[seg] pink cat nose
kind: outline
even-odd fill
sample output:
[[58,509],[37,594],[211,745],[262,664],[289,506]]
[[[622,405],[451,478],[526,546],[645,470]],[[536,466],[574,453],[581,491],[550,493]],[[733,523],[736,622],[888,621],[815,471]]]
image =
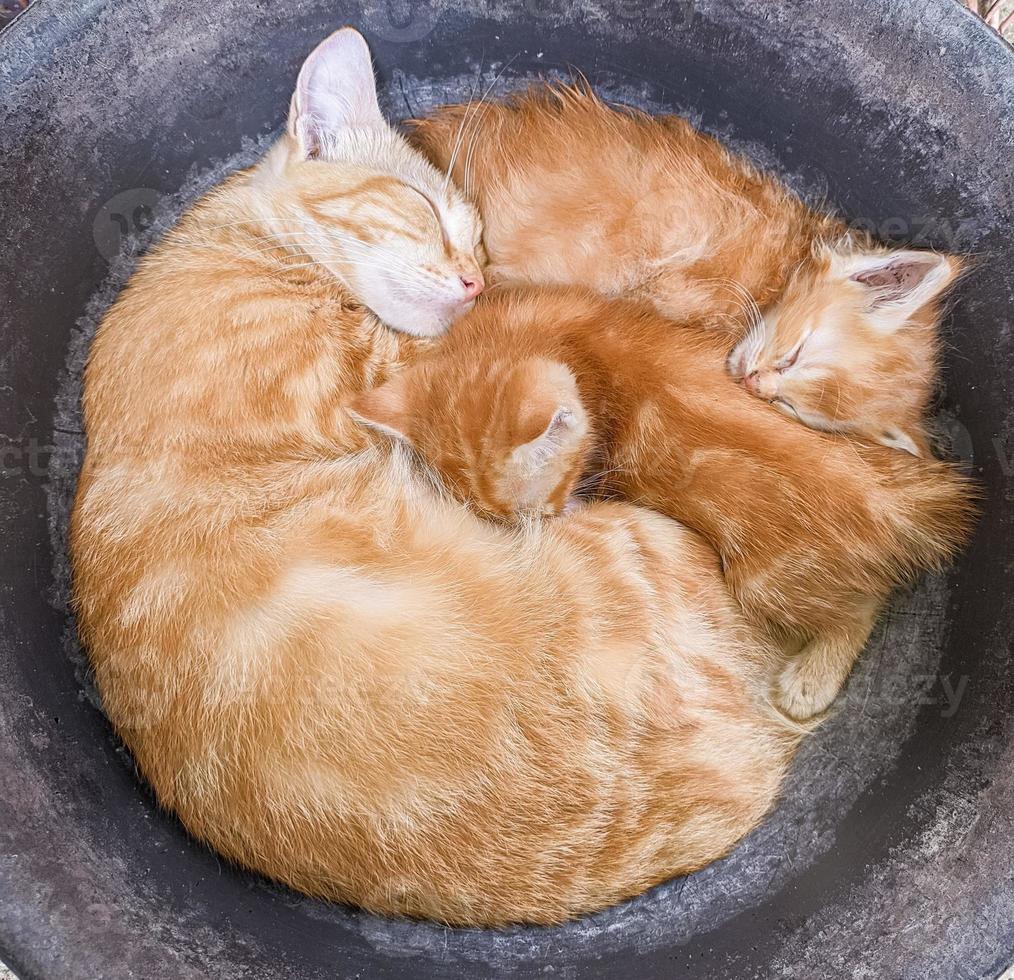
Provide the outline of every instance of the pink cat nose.
[[743,382],[748,391],[758,397],[770,400],[776,397],[778,392],[778,378],[776,372],[765,370],[755,370],[744,377]]
[[483,278],[479,273],[460,276],[460,280],[463,287],[466,301],[474,300],[483,290],[485,285]]

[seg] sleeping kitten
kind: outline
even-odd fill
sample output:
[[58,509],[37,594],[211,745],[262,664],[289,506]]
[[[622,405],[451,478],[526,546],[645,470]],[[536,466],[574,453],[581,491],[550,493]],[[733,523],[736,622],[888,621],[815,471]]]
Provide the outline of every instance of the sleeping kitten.
[[724,340],[703,319],[673,324],[645,305],[606,301],[578,289],[497,291],[460,323],[435,351],[375,391],[356,396],[349,405],[355,419],[411,444],[437,469],[453,492],[485,513],[503,519],[560,513],[581,479],[588,476],[594,446],[602,489],[649,505],[703,534],[721,557],[727,581],[745,607],[791,647],[794,642],[805,648],[779,679],[780,704],[791,715],[803,719],[827,708],[845,679],[891,589],[921,571],[939,567],[965,537],[969,514],[966,486],[954,470],[936,461],[922,460],[850,439],[832,439],[782,418],[734,386],[724,372]]
[[99,327],[83,390],[87,447],[70,532],[77,620],[109,718],[163,804],[197,837],[238,863],[309,893],[373,910],[468,925],[559,921],[624,899],[726,854],[770,809],[801,734],[765,703],[767,680],[783,660],[730,595],[714,552],[700,536],[646,509],[618,503],[591,503],[565,521],[547,521],[522,536],[474,516],[419,475],[405,452],[375,442],[340,406],[355,393],[385,380],[470,306],[481,283],[478,219],[453,184],[407,145],[380,117],[369,55],[360,35],[345,29],[324,43],[301,72],[286,135],[256,168],[234,176],[196,205],[141,265]]
[[918,456],[929,452],[923,427],[925,412],[936,380],[939,344],[934,304],[961,272],[958,259],[928,252],[855,249],[849,253],[840,245],[835,249],[821,247],[811,262],[791,279],[783,297],[751,328],[729,356],[730,372],[748,391],[810,427],[831,432],[847,432]]
[[[937,300],[959,272],[956,260],[923,253],[891,252],[834,218],[811,210],[778,182],[677,117],[652,117],[635,110],[607,107],[585,86],[538,86],[504,101],[444,107],[414,124],[413,142],[440,166],[449,168],[478,206],[485,223],[484,238],[492,280],[584,286],[604,295],[644,299],[671,320],[704,315],[712,330],[728,334],[729,366],[750,392],[812,428],[852,433],[909,453],[926,453],[923,420],[937,375]],[[799,716],[827,705],[865,640],[872,610],[834,642],[830,655],[819,644],[788,665],[779,681],[782,705]],[[831,498],[825,485],[811,498],[822,506]],[[790,538],[795,529],[785,524],[780,533]]]
[[[440,474],[444,484],[461,500],[487,516],[510,522],[528,518],[559,515],[574,499],[574,494],[593,457],[594,436],[576,379],[568,365],[538,356],[514,362],[508,353],[490,351],[472,364],[464,361],[456,343],[439,356],[402,371],[383,386],[358,394],[349,401],[349,411],[360,423],[413,446]],[[470,330],[462,324],[462,335]]]
[[705,314],[714,329],[730,332],[730,368],[752,393],[815,429],[851,432],[911,453],[926,452],[923,419],[938,370],[936,324],[919,316],[957,277],[958,261],[931,253],[888,250],[830,216],[812,211],[778,182],[676,116],[652,117],[634,110],[608,107],[585,86],[536,86],[505,101],[443,107],[413,125],[413,139],[440,167],[448,167],[477,204],[485,222],[484,239],[493,280],[585,286],[603,295],[645,299],[669,319]]

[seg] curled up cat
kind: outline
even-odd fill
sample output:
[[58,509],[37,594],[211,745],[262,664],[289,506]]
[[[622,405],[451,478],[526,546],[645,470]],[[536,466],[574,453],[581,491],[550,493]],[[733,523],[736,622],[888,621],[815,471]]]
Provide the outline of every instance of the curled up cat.
[[[441,489],[405,448],[367,432],[346,410],[349,398],[394,378],[477,300],[483,259],[478,215],[454,184],[385,123],[378,108],[369,54],[360,35],[344,29],[313,53],[299,77],[286,133],[261,162],[206,195],[145,258],[99,327],[83,382],[87,446],[70,527],[76,616],[105,710],[159,799],[198,838],[229,859],[307,893],[384,912],[470,925],[558,921],[614,903],[726,854],[771,808],[802,732],[768,704],[768,686],[784,657],[731,594],[714,548],[700,534],[643,506],[602,500],[520,531],[477,515]],[[774,425],[787,420],[732,389]],[[864,462],[886,487],[896,477]]]

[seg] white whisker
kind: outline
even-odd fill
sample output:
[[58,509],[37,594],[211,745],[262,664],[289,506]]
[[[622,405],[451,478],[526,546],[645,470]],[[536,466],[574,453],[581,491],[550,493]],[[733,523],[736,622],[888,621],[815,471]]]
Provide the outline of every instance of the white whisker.
[[464,132],[464,128],[473,105],[475,93],[478,89],[482,73],[482,66],[481,62],[471,90],[467,104],[461,118],[452,151],[445,174],[445,178],[441,190],[446,193],[457,158]]
[[[479,112],[479,106],[483,107],[482,116],[478,117],[480,121],[488,110],[486,101],[496,84],[507,70],[520,55],[520,50],[506,62],[485,89],[479,101],[474,104],[470,102],[463,117],[462,125],[459,129],[459,137],[464,133],[469,131],[469,127],[475,120]],[[456,147],[448,166],[445,177],[444,187],[445,191],[450,180],[460,147],[460,143]],[[466,121],[470,115],[471,119],[466,126]]]

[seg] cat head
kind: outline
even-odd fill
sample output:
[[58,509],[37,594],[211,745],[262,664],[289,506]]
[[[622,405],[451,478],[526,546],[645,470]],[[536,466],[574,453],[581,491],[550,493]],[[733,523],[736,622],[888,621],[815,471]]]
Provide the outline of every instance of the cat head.
[[347,27],[323,42],[304,62],[292,100],[287,132],[258,168],[256,175],[264,191],[264,224],[269,237],[304,253],[345,282],[358,300],[392,328],[420,336],[438,335],[470,307],[483,287],[481,229],[478,213],[444,173],[440,172],[388,125],[380,111],[370,54],[362,35]]
[[586,467],[592,439],[589,421],[572,372],[562,363],[534,357],[517,362],[461,363],[438,357],[407,367],[386,384],[356,396],[348,406],[353,417],[362,424],[412,446],[434,468],[452,494],[484,514],[505,521],[560,514],[567,507]]
[[852,433],[919,456],[927,451],[921,425],[937,368],[939,299],[960,273],[960,262],[953,257],[922,251],[857,250],[821,246],[810,263],[796,273],[781,301],[771,308],[730,354],[729,371],[752,393],[814,429]]

